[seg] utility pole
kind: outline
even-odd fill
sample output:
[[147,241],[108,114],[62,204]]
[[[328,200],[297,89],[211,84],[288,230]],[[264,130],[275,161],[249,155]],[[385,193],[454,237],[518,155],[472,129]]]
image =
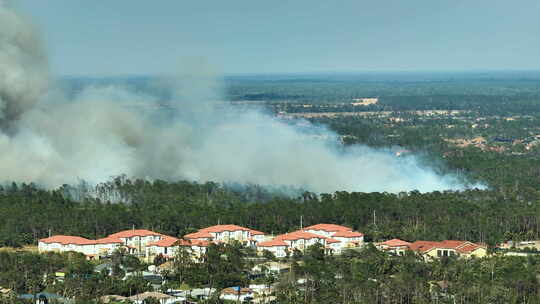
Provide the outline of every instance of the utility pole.
[[303,228],[303,217],[301,214],[300,219],[300,230],[304,229]]

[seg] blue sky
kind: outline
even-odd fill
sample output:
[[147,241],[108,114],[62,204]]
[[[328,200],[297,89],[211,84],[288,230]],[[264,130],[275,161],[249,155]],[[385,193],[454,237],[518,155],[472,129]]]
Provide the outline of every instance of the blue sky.
[[223,73],[278,73],[395,71],[478,70],[523,70],[540,69],[540,0],[505,1],[467,0],[351,0],[325,1],[283,0],[266,1],[248,0],[216,1],[202,0],[192,1],[174,0],[146,1],[138,0],[19,0],[14,3],[21,12],[30,16],[44,35],[53,73],[57,75],[108,75],[153,74],[167,72],[180,61],[204,58]]

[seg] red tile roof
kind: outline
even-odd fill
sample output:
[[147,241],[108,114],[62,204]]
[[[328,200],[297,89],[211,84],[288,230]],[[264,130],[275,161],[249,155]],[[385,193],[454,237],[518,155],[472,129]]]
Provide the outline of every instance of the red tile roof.
[[421,252],[425,252],[435,247],[435,245],[436,247],[438,242],[426,241],[415,241],[409,245],[409,249],[413,251]]
[[127,230],[115,233],[108,236],[108,237],[123,238],[129,238],[137,236],[159,236],[162,234],[155,232],[151,231],[142,229],[137,229],[139,230]]
[[206,247],[210,245],[210,242],[205,240],[195,240],[197,239],[190,240],[180,239],[177,244],[180,246],[191,247],[191,246]]
[[326,239],[326,237],[312,233],[300,230],[289,233],[276,236],[274,239],[283,240],[288,240],[311,239],[315,238],[322,239]]
[[179,239],[169,236],[162,236],[164,237],[160,240],[159,241],[148,244],[147,246],[169,247],[174,246],[179,240]]
[[289,246],[283,240],[275,239],[273,240],[257,243],[257,247],[268,247],[285,246]]
[[411,243],[398,239],[392,239],[384,242],[379,243],[379,245],[382,245],[390,247],[402,247],[411,245]]
[[95,244],[95,241],[80,237],[76,236],[56,235],[55,236],[47,237],[49,238],[40,239],[39,242],[48,243],[58,243],[64,245],[72,244],[77,245],[91,245]]
[[123,241],[118,238],[112,237],[108,237],[100,239],[99,239],[94,242],[97,244],[104,244],[119,243],[123,243]]
[[362,233],[354,231],[339,231],[332,235],[332,237],[342,237],[347,238],[358,237],[362,237],[363,235]]
[[438,246],[441,248],[455,249],[466,244],[470,244],[469,243],[468,241],[448,240],[447,240],[440,242]]
[[194,241],[196,240],[191,240],[179,239],[177,243],[180,246],[191,246],[193,241]]
[[340,241],[332,238],[326,238],[326,242],[329,243],[340,243]]
[[193,246],[204,247],[208,247],[210,244],[210,242],[205,240],[191,240],[192,247]]
[[471,252],[476,249],[483,246],[466,241],[452,240],[446,240],[441,242],[423,241],[417,241],[409,245],[409,248],[414,251],[422,252],[426,252],[435,248],[446,249],[453,249],[459,252],[464,253]]
[[482,246],[476,245],[478,244],[474,244],[470,243],[472,244],[466,244],[457,248],[457,251],[461,253],[469,253],[481,247]]
[[205,228],[198,230],[201,232],[209,232],[207,233],[214,232],[235,231],[248,231],[252,230],[241,226],[235,225],[216,225],[214,226],[213,226]]
[[226,288],[221,291],[221,294],[225,294],[238,295],[239,293],[242,294],[248,294],[253,292],[253,290],[249,288],[240,288],[240,290],[239,291],[234,288],[230,287],[228,288]]
[[351,231],[352,229],[348,227],[343,226],[334,224],[318,224],[314,225],[304,228],[304,230],[320,230],[328,232],[347,231]]
[[250,234],[253,235],[263,235],[266,233],[256,230],[250,229]]
[[213,238],[213,237],[209,232],[203,231],[199,231],[197,232],[191,233],[184,236],[184,238],[188,239],[192,239],[209,238]]
[[185,235],[184,238],[191,239],[196,239],[215,238],[210,233],[216,233],[228,231],[232,232],[235,231],[248,231],[252,235],[264,235],[264,232],[247,228],[241,226],[235,225],[217,225],[201,229],[196,232]]
[[178,239],[174,237],[170,236],[165,236],[163,239],[148,245],[150,246],[169,247],[177,245],[180,246],[191,246],[208,247],[209,244],[210,246],[210,241],[198,240],[190,240]]
[[317,239],[322,239],[326,241],[326,243],[337,243],[341,242],[335,239],[330,238],[316,234],[301,230],[276,236],[273,240],[269,241],[263,242],[258,243],[257,246],[265,247],[280,246],[289,246],[285,241],[291,241],[303,239],[308,240],[316,238]]

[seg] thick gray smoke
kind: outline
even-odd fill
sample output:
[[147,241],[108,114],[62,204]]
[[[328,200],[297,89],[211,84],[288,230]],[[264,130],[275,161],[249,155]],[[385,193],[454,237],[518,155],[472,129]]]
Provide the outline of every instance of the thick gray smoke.
[[[89,87],[69,101],[55,90],[49,90],[47,94],[40,94],[48,82],[45,57],[31,28],[18,16],[6,8],[0,8],[0,119],[3,125],[12,124],[9,132],[0,131],[0,177],[6,181],[34,182],[50,187],[76,183],[82,179],[92,183],[99,183],[121,174],[133,177],[227,182],[254,183],[265,185],[292,185],[318,192],[330,192],[338,190],[363,191],[388,191],[460,189],[464,187],[453,176],[439,176],[432,170],[421,167],[415,157],[397,158],[392,154],[360,146],[344,149],[338,145],[336,135],[329,131],[311,126],[304,126],[309,132],[256,111],[240,111],[219,101],[220,83],[214,71],[202,61],[191,61],[180,68],[181,72],[172,78],[176,92],[170,102],[172,109],[165,116],[148,108],[157,105],[151,96],[143,96],[118,87]],[[313,132],[323,136],[326,140],[314,139]]]
[[12,11],[2,7],[2,2],[0,2],[0,122],[0,126],[6,127],[9,122],[18,118],[25,111],[33,107],[37,100],[47,86],[47,61],[39,40],[36,36],[32,27],[23,18]]

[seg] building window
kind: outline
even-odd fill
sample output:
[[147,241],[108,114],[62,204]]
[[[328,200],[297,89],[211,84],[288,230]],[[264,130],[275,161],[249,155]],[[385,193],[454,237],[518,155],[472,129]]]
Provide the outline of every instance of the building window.
[[437,250],[437,256],[440,257],[442,256],[442,250]]
[[446,256],[444,257],[448,256],[448,250],[444,250],[443,252],[443,256]]

